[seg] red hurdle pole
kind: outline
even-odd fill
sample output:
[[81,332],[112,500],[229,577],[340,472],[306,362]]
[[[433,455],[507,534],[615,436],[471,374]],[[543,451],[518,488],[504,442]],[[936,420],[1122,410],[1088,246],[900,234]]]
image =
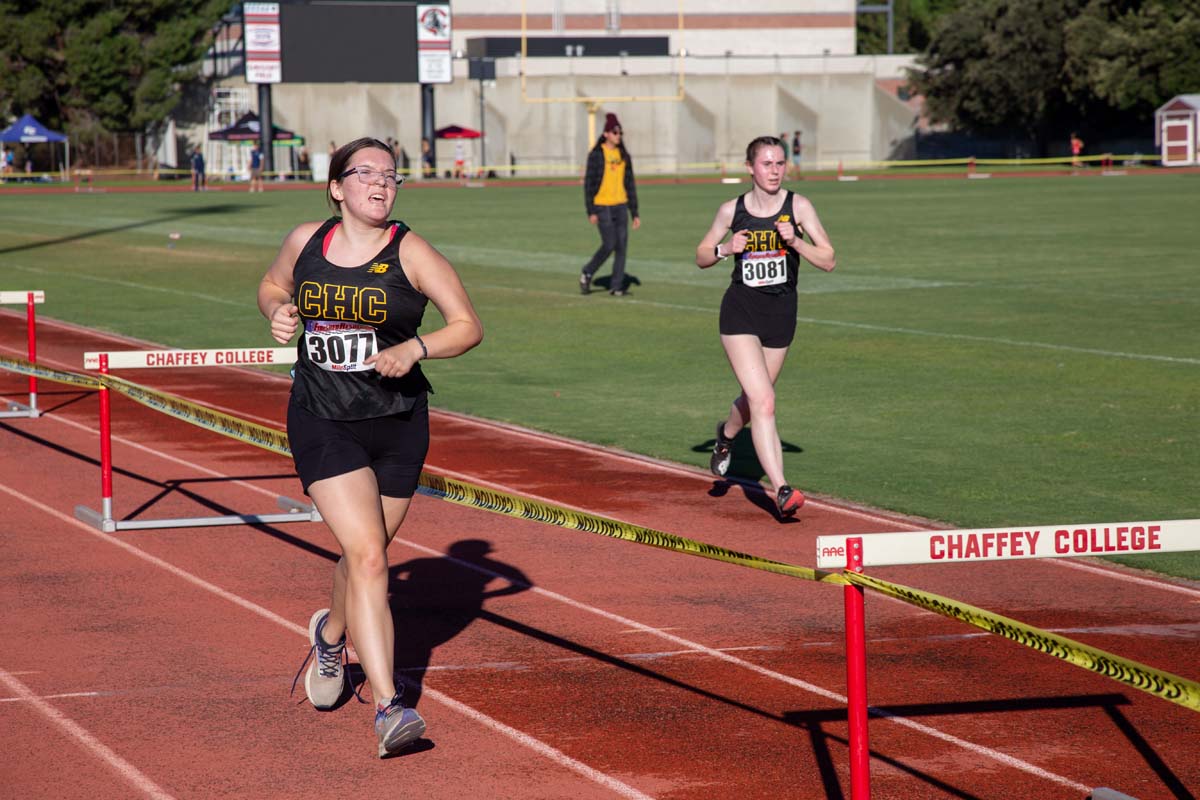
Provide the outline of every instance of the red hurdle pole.
[[[27,295],[27,327],[28,359],[31,364],[36,364],[36,333],[35,310],[35,293],[30,291]],[[30,400],[29,404],[31,416],[37,416],[37,379],[35,375],[31,374],[28,379]]]
[[[851,800],[869,800],[870,790],[868,726],[866,679],[864,590],[856,585],[845,585],[844,592],[847,670],[847,683],[851,792]],[[861,573],[863,568],[863,545],[860,536],[846,539],[847,555],[846,571]]]
[[[102,384],[99,391],[100,433],[101,471],[102,493],[102,520],[112,520],[112,466],[110,412],[110,397],[107,385]],[[108,375],[108,354],[100,354],[100,371],[101,375]]]

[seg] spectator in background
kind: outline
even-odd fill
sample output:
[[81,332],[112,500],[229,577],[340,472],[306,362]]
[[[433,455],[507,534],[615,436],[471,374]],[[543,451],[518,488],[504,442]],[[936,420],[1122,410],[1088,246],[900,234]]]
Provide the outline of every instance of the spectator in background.
[[310,159],[307,148],[303,147],[299,149],[298,158],[298,169],[301,180],[312,180]]
[[785,161],[788,157],[788,152],[787,137],[785,132],[781,132],[779,139],[783,146]]
[[1083,141],[1076,132],[1072,132],[1070,138],[1070,147],[1072,158],[1072,166],[1077,168],[1084,166],[1081,157],[1084,146]]
[[801,171],[801,155],[802,151],[801,130],[796,130],[792,139],[791,158],[794,171],[794,177],[799,178]]
[[263,192],[262,164],[262,152],[259,144],[255,143],[250,154],[250,192]]
[[466,155],[466,148],[464,140],[460,138],[455,140],[454,151],[454,178],[462,178],[466,177],[465,167]]
[[579,282],[581,294],[589,294],[594,275],[610,254],[614,256],[609,294],[618,297],[625,295],[625,265],[628,236],[628,219],[632,215],[632,229],[637,230],[640,226],[634,172],[631,159],[623,143],[623,130],[615,113],[608,113],[602,135],[588,155],[584,182],[585,204],[589,222],[598,227],[602,243],[581,271]]
[[191,157],[191,169],[194,191],[203,191],[207,189],[206,178],[206,169],[205,160],[200,146],[196,146]]
[[421,150],[422,172],[423,178],[429,179],[437,177],[433,151],[430,141],[426,138],[422,138],[421,143]]

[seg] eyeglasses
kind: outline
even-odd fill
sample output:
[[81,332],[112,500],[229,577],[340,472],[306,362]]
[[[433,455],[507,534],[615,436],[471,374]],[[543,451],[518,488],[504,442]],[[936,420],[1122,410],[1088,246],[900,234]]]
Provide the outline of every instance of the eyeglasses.
[[392,171],[379,171],[369,167],[359,166],[347,170],[340,175],[338,179],[343,180],[349,176],[356,173],[360,183],[370,185],[377,183],[381,178],[387,186],[398,187],[403,184],[405,178]]

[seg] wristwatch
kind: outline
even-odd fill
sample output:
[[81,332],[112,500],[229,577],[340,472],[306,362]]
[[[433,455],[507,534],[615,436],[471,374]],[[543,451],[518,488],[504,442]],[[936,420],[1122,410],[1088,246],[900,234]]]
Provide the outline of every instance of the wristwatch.
[[726,255],[722,255],[720,251],[720,242],[714,246],[714,255],[717,260],[722,260],[728,256]]

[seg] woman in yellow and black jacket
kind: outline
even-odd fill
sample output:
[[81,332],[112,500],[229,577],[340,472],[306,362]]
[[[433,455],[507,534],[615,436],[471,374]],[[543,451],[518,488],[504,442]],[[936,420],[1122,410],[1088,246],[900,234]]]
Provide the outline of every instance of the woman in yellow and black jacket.
[[632,216],[632,229],[637,230],[640,226],[634,172],[631,159],[622,141],[622,129],[615,114],[608,112],[602,135],[588,155],[584,182],[585,204],[590,223],[598,226],[602,244],[583,268],[579,280],[581,292],[588,295],[596,271],[611,254],[615,254],[609,293],[614,296],[623,296],[625,292],[625,264],[628,236],[628,218]]

